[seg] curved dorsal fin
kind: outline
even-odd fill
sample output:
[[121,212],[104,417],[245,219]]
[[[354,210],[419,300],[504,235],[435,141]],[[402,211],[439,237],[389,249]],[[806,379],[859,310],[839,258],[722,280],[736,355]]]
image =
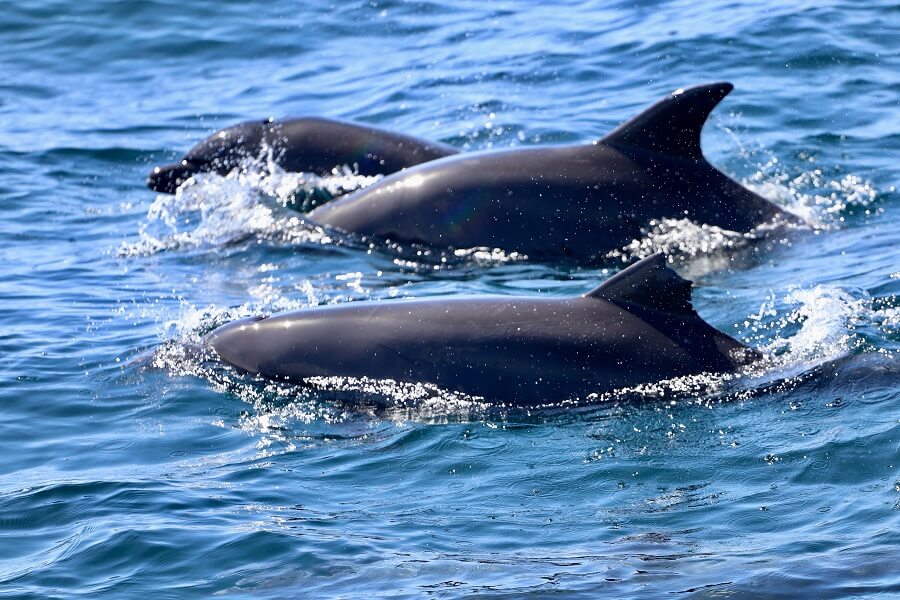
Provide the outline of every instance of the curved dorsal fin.
[[665,256],[660,252],[635,263],[618,273],[584,296],[588,298],[602,299],[618,305],[636,305],[660,311],[685,315],[696,315],[691,303],[692,282],[682,278],[673,270],[667,266]]
[[680,158],[698,160],[703,158],[700,143],[700,132],[710,113],[715,107],[733,88],[732,84],[725,82],[719,82],[676,91],[618,127],[600,141],[606,144],[629,146],[663,153]]

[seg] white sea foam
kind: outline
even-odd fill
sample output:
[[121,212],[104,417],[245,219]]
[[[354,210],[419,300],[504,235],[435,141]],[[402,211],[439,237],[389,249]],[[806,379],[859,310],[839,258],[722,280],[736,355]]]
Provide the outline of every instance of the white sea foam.
[[780,383],[789,384],[815,372],[820,367],[843,359],[867,349],[866,332],[874,330],[889,334],[896,325],[897,312],[894,308],[878,309],[874,300],[862,292],[852,292],[842,288],[819,285],[811,288],[796,288],[788,291],[780,302],[771,296],[760,306],[760,310],[742,323],[743,337],[765,354],[765,360],[747,370],[742,388],[749,391]]
[[209,378],[212,372],[207,362],[214,358],[203,337],[217,327],[234,320],[252,316],[265,315],[299,309],[320,304],[324,300],[317,295],[313,287],[307,280],[294,285],[294,294],[289,299],[270,286],[261,284],[248,290],[253,299],[236,307],[220,307],[212,305],[200,307],[183,302],[179,311],[171,318],[159,321],[159,337],[166,341],[152,354],[149,366],[169,371],[177,375],[192,375]]
[[885,333],[895,333],[900,332],[900,307],[888,307],[877,311],[873,314],[875,322],[882,328],[880,329]]
[[315,194],[322,194],[328,198],[370,185],[380,178],[356,175],[348,167],[336,168],[330,176],[322,177],[306,173],[288,173],[272,163],[265,168],[250,163],[224,176],[208,173],[198,174],[181,185],[174,195],[158,195],[148,209],[146,219],[140,226],[137,241],[123,243],[116,252],[121,256],[138,256],[179,249],[216,248],[251,239],[262,239],[276,243],[295,244],[301,243],[332,244],[336,241],[320,227],[307,222],[294,211],[287,208]]
[[788,293],[784,301],[795,308],[774,323],[782,333],[798,327],[797,333],[780,335],[765,348],[768,353],[778,356],[783,355],[782,365],[798,369],[808,369],[828,361],[837,359],[851,351],[858,342],[854,335],[854,329],[865,319],[870,319],[875,315],[869,300],[856,298],[844,289],[817,286],[811,289],[795,289]]
[[654,219],[644,228],[642,237],[634,240],[621,248],[608,252],[606,258],[627,264],[659,252],[665,253],[669,258],[680,262],[705,260],[709,263],[705,270],[715,270],[727,268],[730,254],[746,249],[763,238],[764,230],[756,230],[746,233],[737,232],[705,224],[699,224],[689,219]]
[[750,189],[800,217],[815,228],[826,229],[839,227],[846,213],[858,210],[870,215],[878,193],[873,183],[856,175],[848,174],[836,179],[830,177],[818,168],[795,174],[773,171],[778,161],[774,159],[742,182]]

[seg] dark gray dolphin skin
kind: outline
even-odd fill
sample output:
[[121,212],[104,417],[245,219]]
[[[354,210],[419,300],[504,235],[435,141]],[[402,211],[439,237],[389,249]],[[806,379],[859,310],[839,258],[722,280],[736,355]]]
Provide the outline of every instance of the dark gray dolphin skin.
[[362,235],[398,241],[459,248],[488,247],[521,252],[536,260],[569,257],[581,262],[591,262],[641,236],[643,228],[654,218],[683,218],[743,233],[778,217],[792,223],[800,220],[737,183],[705,161],[700,146],[700,132],[711,111],[734,87],[729,83],[713,83],[675,92],[596,142],[581,145],[526,148],[456,155],[413,167],[309,212],[307,217],[315,223]]
[[701,320],[691,305],[691,284],[666,266],[665,258],[660,253],[631,265],[584,296],[557,298],[523,297],[465,297],[403,301],[355,302],[235,321],[211,332],[206,339],[221,359],[239,369],[274,379],[300,382],[312,376],[357,377],[427,383],[513,406],[533,406],[701,372],[730,372],[759,357],[755,352]]
[[248,159],[259,159],[271,148],[275,164],[290,172],[307,172],[323,175],[330,173],[334,167],[346,165],[356,168],[361,175],[389,174],[420,163],[455,154],[458,150],[446,144],[424,140],[360,124],[322,118],[298,118],[286,120],[249,121],[218,131],[192,148],[180,162],[154,168],[147,180],[148,187],[160,193],[175,193],[179,185],[196,173],[209,172],[225,175]]

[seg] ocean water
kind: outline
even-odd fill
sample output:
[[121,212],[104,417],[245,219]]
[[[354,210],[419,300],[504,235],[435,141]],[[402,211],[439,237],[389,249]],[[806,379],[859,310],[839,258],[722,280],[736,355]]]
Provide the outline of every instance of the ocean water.
[[[0,400],[0,596],[336,598],[597,598],[900,597],[900,267],[900,9],[895,2],[588,2],[360,1],[239,4],[38,0],[4,5],[0,28]],[[809,227],[762,241],[684,221],[659,222],[597,267],[535,263],[499,248],[444,252],[354,243],[303,225],[296,190],[338,192],[372,183],[344,169],[325,179],[286,173],[197,177],[174,196],[158,196],[143,186],[152,166],[169,162],[215,130],[245,119],[313,115],[351,119],[449,143],[467,151],[593,140],[676,88],[718,79],[736,84],[704,129],[704,153],[723,171],[807,220]],[[771,355],[764,369],[740,377],[678,381],[533,411],[506,409],[423,385],[324,380],[304,390],[241,377],[202,353],[200,336],[234,317],[328,303],[466,294],[574,295],[588,291],[628,261],[664,249],[679,272],[695,281],[694,306],[710,323]]]

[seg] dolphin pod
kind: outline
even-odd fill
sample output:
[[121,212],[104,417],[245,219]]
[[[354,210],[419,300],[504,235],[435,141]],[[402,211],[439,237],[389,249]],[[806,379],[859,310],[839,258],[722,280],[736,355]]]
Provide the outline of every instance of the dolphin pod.
[[759,355],[705,322],[691,306],[691,284],[671,270],[660,253],[633,264],[584,296],[557,298],[525,297],[458,297],[449,299],[362,301],[235,321],[213,331],[205,338],[221,359],[243,371],[275,379],[301,382],[308,377],[361,377],[436,384],[442,388],[513,405],[534,405],[704,372],[732,372]]
[[454,155],[415,166],[309,212],[310,221],[362,236],[456,248],[487,247],[520,252],[534,259],[572,259],[578,262],[594,262],[638,237],[652,219],[682,218],[742,233],[779,218],[788,223],[800,220],[726,176],[704,159],[700,144],[701,129],[714,108],[734,87],[725,82],[678,90],[595,142],[579,145],[524,148]]
[[218,131],[192,148],[178,163],[153,168],[147,180],[147,186],[157,192],[173,194],[182,183],[195,174],[207,172],[225,175],[248,160],[261,160],[270,151],[274,163],[288,171],[326,175],[335,167],[349,165],[362,175],[389,174],[420,163],[455,154],[458,150],[450,146],[359,124],[322,118],[299,118],[286,120],[249,121]]

